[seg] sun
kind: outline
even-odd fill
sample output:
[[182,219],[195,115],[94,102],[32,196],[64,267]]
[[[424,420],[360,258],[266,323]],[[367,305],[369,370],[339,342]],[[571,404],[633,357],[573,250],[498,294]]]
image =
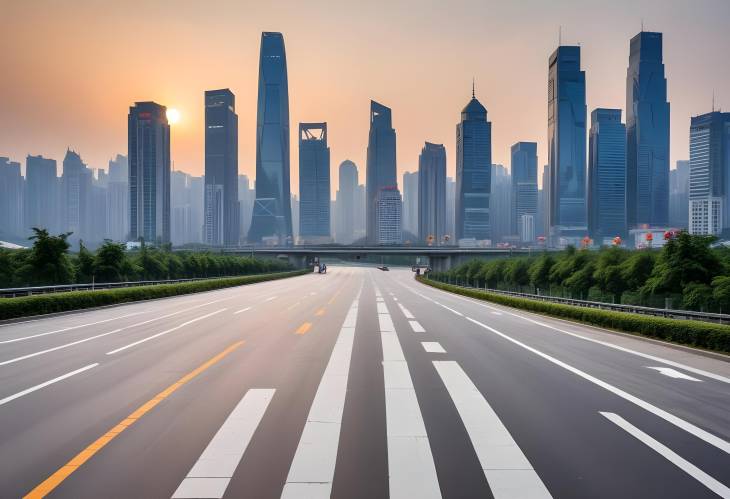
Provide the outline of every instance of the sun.
[[181,119],[181,115],[179,110],[174,108],[168,108],[166,112],[166,116],[168,120],[169,124],[173,125],[178,123]]

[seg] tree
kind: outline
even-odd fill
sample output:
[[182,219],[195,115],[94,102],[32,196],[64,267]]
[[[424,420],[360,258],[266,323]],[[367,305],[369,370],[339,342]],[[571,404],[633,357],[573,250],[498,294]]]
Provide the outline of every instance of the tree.
[[730,276],[722,275],[714,278],[712,282],[712,297],[714,302],[720,309],[720,311],[725,311],[726,313],[730,311]]
[[583,266],[564,281],[564,286],[570,291],[573,296],[577,295],[578,299],[583,299],[587,296],[588,292],[595,282],[593,275],[595,271],[595,263],[592,261],[587,261]]
[[708,285],[703,283],[694,282],[687,285],[682,294],[682,304],[684,309],[706,311],[711,302],[713,293],[712,288]]
[[611,247],[600,252],[593,277],[598,287],[602,293],[609,293],[613,295],[614,303],[620,303],[622,294],[627,288],[627,284],[621,272],[621,264],[626,260],[626,251],[617,247]]
[[76,280],[80,283],[88,283],[92,282],[94,274],[94,257],[84,245],[82,240],[79,240],[79,251],[76,260]]
[[512,258],[505,267],[505,281],[521,290],[523,286],[527,286],[530,282],[529,271],[530,266],[529,261],[525,258]]
[[124,243],[116,243],[108,239],[106,239],[96,252],[96,256],[94,264],[94,271],[96,276],[96,280],[100,282],[118,282],[128,280],[133,271],[131,264],[126,256]]
[[73,282],[74,271],[67,254],[70,246],[67,240],[72,232],[51,236],[45,228],[32,228],[34,235],[28,239],[34,241],[30,255],[25,264],[20,271],[27,283],[42,285],[67,284]]
[[655,263],[655,253],[647,250],[633,251],[630,256],[620,264],[621,276],[626,285],[626,290],[637,290],[643,286],[651,274]]
[[549,254],[545,254],[533,261],[534,262],[530,265],[529,272],[530,283],[535,289],[535,293],[540,288],[549,288],[550,284],[550,273],[551,269],[555,263],[555,261]]

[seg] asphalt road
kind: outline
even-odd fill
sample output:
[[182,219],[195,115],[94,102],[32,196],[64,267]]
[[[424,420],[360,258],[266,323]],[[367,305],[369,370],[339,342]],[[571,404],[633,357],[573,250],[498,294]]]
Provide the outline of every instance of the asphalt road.
[[496,497],[501,498],[681,498],[730,497],[730,360],[456,296],[416,283],[410,271],[331,266],[326,273],[0,326],[0,497],[135,498],[141,497],[350,498]]

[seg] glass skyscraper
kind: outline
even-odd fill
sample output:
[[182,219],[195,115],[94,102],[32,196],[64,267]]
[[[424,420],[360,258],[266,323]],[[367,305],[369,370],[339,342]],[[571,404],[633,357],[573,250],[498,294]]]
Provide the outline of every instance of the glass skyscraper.
[[457,241],[463,239],[488,240],[491,236],[490,210],[491,170],[491,124],[487,119],[487,110],[475,97],[473,92],[472,97],[461,113],[461,121],[456,127],[456,182],[455,205],[455,234]]
[[585,72],[580,70],[580,46],[559,46],[549,58],[548,101],[548,136],[549,184],[548,197],[549,211],[548,218],[551,243],[555,245],[575,244],[586,233],[586,197],[585,193],[586,167],[586,112]]
[[274,32],[263,32],[261,38],[257,116],[256,157],[256,196],[248,238],[250,243],[259,243],[265,240],[278,244],[292,244],[292,223],[290,181],[289,109],[287,69],[284,41],[282,34]]
[[45,228],[54,233],[59,230],[58,198],[59,182],[57,176],[57,160],[36,156],[28,155],[26,159],[26,185],[25,208],[25,228],[29,229],[33,227]]
[[662,227],[668,225],[669,175],[669,104],[667,100],[667,86],[662,59],[662,33],[642,32],[631,38],[629,64],[627,71],[626,91],[627,167],[627,219],[629,228],[636,228],[644,225]]
[[[524,216],[531,216],[533,225],[532,233],[534,239],[534,224],[537,220],[538,202],[537,175],[537,142],[517,142],[511,148],[511,172],[512,180],[511,185],[512,189],[511,198],[511,214],[512,234],[526,234],[531,231],[523,231],[523,222],[528,219]],[[522,242],[532,242],[531,239],[521,237]]]
[[[370,126],[367,153],[366,178],[366,217],[367,223],[366,236],[368,242],[377,244],[380,239],[379,235],[388,233],[388,241],[392,239],[390,235],[396,232],[396,227],[380,227],[381,223],[391,224],[395,222],[395,218],[384,216],[379,217],[377,212],[380,193],[383,189],[392,190],[397,189],[396,166],[396,133],[392,126],[391,109],[375,101],[371,101],[370,114]],[[390,192],[383,196],[390,204],[394,203],[394,194]],[[401,230],[401,214],[399,210],[397,220],[399,225],[397,230]],[[398,198],[400,203],[400,192]]]
[[170,128],[166,115],[166,107],[153,102],[138,102],[130,108],[128,119],[128,138],[130,233],[130,240],[136,241],[142,238],[148,243],[170,243],[170,181]]
[[330,238],[330,152],[327,139],[327,123],[299,123],[299,130],[299,239],[304,242],[313,243],[329,242]]
[[429,243],[438,245],[442,243],[446,228],[446,151],[443,145],[426,142],[419,157],[418,184],[418,226],[419,244]]
[[621,121],[621,109],[598,109],[591,112],[591,125],[589,137],[588,198],[588,227],[590,236],[599,244],[610,244],[610,240],[617,236],[625,237],[627,231],[626,224],[626,131],[625,126]]
[[363,207],[357,204],[358,194],[358,172],[356,164],[349,160],[344,160],[339,167],[339,188],[337,193],[336,208],[336,242],[343,244],[351,244],[355,238],[355,232]]

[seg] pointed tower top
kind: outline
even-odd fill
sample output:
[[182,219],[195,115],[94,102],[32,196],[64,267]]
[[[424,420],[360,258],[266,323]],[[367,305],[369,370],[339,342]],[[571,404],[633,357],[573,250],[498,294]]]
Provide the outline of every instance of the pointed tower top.
[[473,76],[472,87],[472,98],[475,98],[475,79]]

